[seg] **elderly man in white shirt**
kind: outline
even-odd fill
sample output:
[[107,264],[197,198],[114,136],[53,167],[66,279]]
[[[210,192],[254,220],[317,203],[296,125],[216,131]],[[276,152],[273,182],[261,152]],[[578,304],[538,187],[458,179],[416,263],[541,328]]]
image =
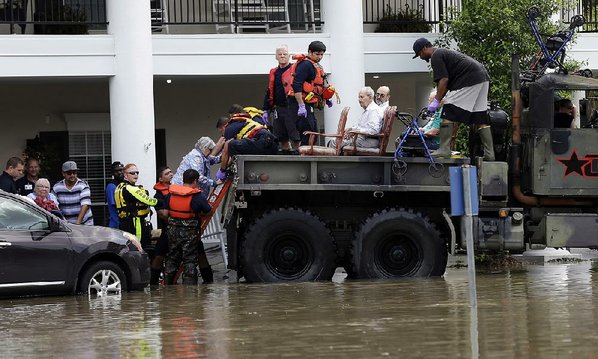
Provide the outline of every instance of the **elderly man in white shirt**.
[[389,107],[390,91],[389,87],[385,86],[380,86],[377,90],[375,94],[375,100],[376,104],[380,107],[380,111],[383,115],[388,105]]
[[[366,134],[375,135],[380,133],[383,121],[383,117],[379,107],[374,100],[374,90],[370,87],[364,87],[359,91],[358,100],[360,105],[364,110],[356,126],[351,128],[346,129],[346,132],[353,131]],[[362,135],[358,135],[356,142],[357,147],[374,148],[379,147],[379,139]],[[350,138],[345,138],[342,146],[353,145],[353,140]],[[330,147],[334,147],[336,143],[333,139],[329,144]]]

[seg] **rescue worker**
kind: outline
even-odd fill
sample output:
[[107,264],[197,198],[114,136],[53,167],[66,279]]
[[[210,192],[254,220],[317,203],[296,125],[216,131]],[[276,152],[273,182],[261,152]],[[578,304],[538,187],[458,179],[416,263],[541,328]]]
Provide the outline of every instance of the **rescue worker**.
[[183,284],[190,285],[196,285],[198,281],[197,264],[204,284],[213,283],[213,272],[207,259],[201,238],[201,224],[200,215],[209,213],[211,208],[206,199],[201,195],[201,191],[198,187],[199,181],[199,172],[193,169],[188,169],[183,174],[183,185],[171,184],[165,200],[165,208],[162,215],[168,215],[168,226],[169,248],[165,263],[165,284],[169,285],[174,284],[174,280],[179,267],[183,265]]
[[157,182],[153,187],[156,192],[154,196],[157,200],[155,208],[158,214],[158,228],[162,230],[156,244],[154,254],[155,255],[151,263],[151,270],[150,285],[158,285],[164,262],[164,259],[168,251],[168,238],[167,233],[168,217],[163,215],[162,209],[164,209],[164,201],[169,192],[169,187],[174,174],[172,170],[167,166],[163,166],[158,169],[158,175]]
[[294,55],[293,59],[297,61],[291,65],[292,89],[288,97],[288,106],[289,116],[296,118],[296,126],[300,134],[301,142],[294,141],[292,145],[294,150],[297,150],[300,144],[307,145],[309,141],[309,136],[302,134],[306,131],[311,131],[318,132],[317,120],[315,116],[314,110],[323,108],[324,102],[329,108],[334,104],[330,100],[335,94],[334,88],[328,83],[326,73],[323,68],[319,63],[323,57],[327,47],[320,41],[314,41],[309,44],[307,55],[303,54]]
[[116,187],[114,196],[117,210],[120,222],[119,229],[128,232],[137,236],[141,242],[143,248],[145,249],[149,246],[151,237],[151,225],[146,219],[151,212],[150,207],[157,204],[157,199],[150,197],[148,191],[141,186],[136,184],[138,178],[139,172],[135,164],[130,163],[125,165],[123,170],[124,176],[123,182],[119,183]]
[[255,107],[247,106],[249,107],[244,107],[238,104],[233,104],[228,111],[229,119],[239,113],[244,113],[249,114],[251,119],[256,122],[262,125],[266,128],[268,128],[269,124],[267,120],[263,119],[264,111],[260,110]]
[[287,95],[292,91],[291,85],[293,80],[290,72],[291,67],[288,49],[287,45],[281,45],[276,50],[275,57],[279,65],[269,71],[268,85],[265,96],[263,109],[264,111],[263,118],[270,126],[274,133],[278,138],[280,143],[281,151],[286,154],[299,154],[292,149],[292,143],[300,143],[300,136],[296,124],[296,116],[289,116]]
[[256,121],[252,120],[251,115],[245,112],[233,114],[229,118],[221,117],[217,123],[217,128],[226,141],[223,150],[221,160],[221,166],[216,175],[217,179],[222,181],[227,177],[226,170],[229,164],[230,157],[240,154],[277,154],[279,145],[278,140],[273,134],[262,125]]

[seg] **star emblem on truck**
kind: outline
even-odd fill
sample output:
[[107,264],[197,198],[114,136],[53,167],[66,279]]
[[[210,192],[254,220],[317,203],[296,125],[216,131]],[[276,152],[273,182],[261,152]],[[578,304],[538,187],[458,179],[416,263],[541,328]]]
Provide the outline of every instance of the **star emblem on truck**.
[[579,159],[575,150],[574,150],[571,155],[570,159],[556,159],[561,163],[566,166],[565,174],[564,175],[565,177],[572,173],[578,173],[580,176],[585,177],[583,169],[584,166],[591,162],[591,159],[586,158],[582,157],[583,158]]

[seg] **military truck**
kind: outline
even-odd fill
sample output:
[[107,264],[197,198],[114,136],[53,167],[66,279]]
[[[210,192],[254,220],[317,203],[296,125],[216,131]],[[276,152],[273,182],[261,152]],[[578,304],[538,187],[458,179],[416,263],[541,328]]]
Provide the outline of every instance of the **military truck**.
[[[426,157],[396,158],[389,156],[238,156],[234,167],[235,179],[223,206],[227,235],[229,267],[251,282],[330,280],[338,267],[344,267],[351,278],[386,278],[443,275],[448,255],[465,248],[460,217],[450,217],[450,198],[449,167],[471,163],[469,158],[443,159],[431,164]],[[525,85],[527,95],[523,112],[518,78],[513,92],[512,141],[502,141],[495,137],[496,152],[504,154],[508,161],[484,162],[479,158],[472,163],[478,167],[479,215],[475,216],[473,234],[476,250],[522,252],[528,247],[598,247],[598,103],[590,91],[598,89],[598,80],[573,75],[547,74]],[[581,128],[554,128],[554,95],[558,90],[586,92],[586,98],[580,102]]]

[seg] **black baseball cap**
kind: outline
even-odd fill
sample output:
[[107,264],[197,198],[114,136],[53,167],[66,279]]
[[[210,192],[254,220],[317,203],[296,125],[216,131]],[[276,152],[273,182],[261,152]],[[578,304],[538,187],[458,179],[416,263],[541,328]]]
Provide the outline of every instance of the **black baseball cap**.
[[431,42],[428,39],[424,38],[419,38],[414,42],[413,46],[414,56],[411,58],[415,59],[418,55],[418,54],[423,48],[432,46]]
[[124,169],[124,165],[120,162],[118,161],[116,161],[111,164],[111,170],[113,171],[122,170]]

